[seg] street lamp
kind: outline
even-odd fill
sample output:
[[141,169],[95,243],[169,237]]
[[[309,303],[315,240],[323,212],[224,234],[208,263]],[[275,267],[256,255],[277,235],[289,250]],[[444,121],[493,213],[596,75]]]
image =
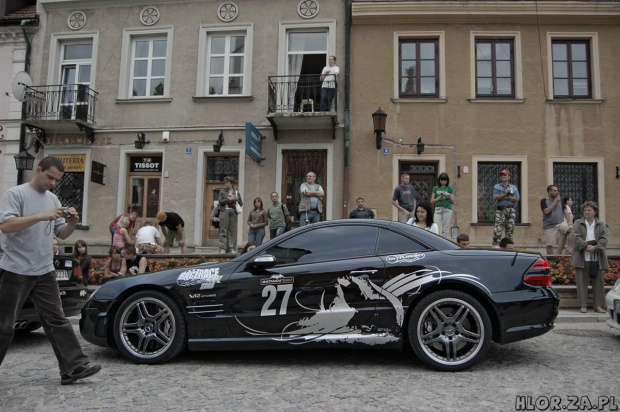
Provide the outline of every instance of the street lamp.
[[220,152],[221,148],[223,145],[223,131],[221,131],[219,135],[217,140],[213,146],[213,151],[216,152]]
[[138,141],[137,139],[134,143],[136,149],[142,149],[146,146],[145,145],[150,143],[150,141],[146,141],[145,133],[143,132],[138,132],[137,137]]
[[373,122],[373,126],[376,137],[376,146],[378,150],[381,149],[382,139],[381,134],[385,132],[387,114],[380,108],[372,114]]
[[25,150],[14,156],[17,171],[33,170],[34,163],[35,157],[30,154],[27,150]]

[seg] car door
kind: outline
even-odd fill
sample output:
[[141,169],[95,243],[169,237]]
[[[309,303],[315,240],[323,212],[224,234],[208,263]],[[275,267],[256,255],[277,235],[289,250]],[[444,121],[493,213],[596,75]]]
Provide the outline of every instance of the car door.
[[245,264],[230,278],[227,299],[231,315],[229,322],[231,333],[236,336],[253,337],[263,336],[275,339],[308,341],[327,334],[351,334],[358,333],[367,326],[374,312],[375,306],[369,282],[383,280],[383,261],[374,255],[378,230],[376,227],[364,225],[334,225],[312,229],[287,238],[265,250],[263,254],[276,256],[276,266],[267,270],[248,271]]

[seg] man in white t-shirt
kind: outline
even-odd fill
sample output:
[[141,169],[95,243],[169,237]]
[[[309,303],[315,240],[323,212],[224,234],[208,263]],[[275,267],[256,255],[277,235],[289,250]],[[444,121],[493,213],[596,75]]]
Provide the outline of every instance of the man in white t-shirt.
[[139,252],[143,254],[160,254],[164,252],[164,250],[159,232],[150,222],[146,221],[136,234],[136,246]]
[[328,63],[329,65],[324,67],[320,77],[322,83],[320,107],[320,111],[330,111],[331,107],[336,91],[336,81],[339,76],[339,67],[335,65],[336,63],[336,56],[329,56]]

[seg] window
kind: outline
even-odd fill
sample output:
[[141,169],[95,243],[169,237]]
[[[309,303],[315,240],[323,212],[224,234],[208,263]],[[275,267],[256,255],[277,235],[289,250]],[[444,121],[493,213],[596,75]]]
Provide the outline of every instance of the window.
[[349,259],[364,256],[370,256],[374,254],[378,229],[374,227],[354,226],[340,226],[338,227],[328,227],[316,229],[291,238],[265,251],[266,254],[270,254],[276,257],[278,265],[285,264],[316,262],[337,259]]
[[438,81],[439,77],[438,48],[438,41],[434,39],[408,39],[404,40],[400,40],[399,49],[399,97],[438,97]]
[[159,30],[146,29],[125,29],[123,36],[123,49],[121,59],[121,73],[119,77],[119,99],[156,99],[169,98],[170,92],[172,33],[172,28],[163,28]]
[[588,40],[553,40],[552,45],[553,89],[553,94],[554,98],[588,98],[592,97],[591,84],[590,59],[590,45]]
[[598,164],[593,162],[591,163],[587,162],[553,162],[553,182],[558,187],[561,197],[571,197],[573,201],[572,211],[575,219],[582,218],[580,206],[587,200],[598,202],[598,190],[599,186],[598,179]]
[[512,40],[488,40],[476,40],[475,54],[476,64],[476,97],[514,97],[514,49]]
[[402,235],[386,229],[380,229],[379,239],[378,243],[377,252],[378,255],[402,253],[410,253],[418,251],[426,250],[428,249],[417,242]]
[[157,39],[142,39],[133,41],[132,77],[131,81],[132,87],[132,96],[137,97],[142,97],[163,96],[165,89],[166,61],[166,54],[167,42],[165,38],[159,38]]
[[88,114],[88,97],[87,89],[90,84],[93,47],[92,41],[87,40],[83,43],[63,43],[61,48],[60,65],[60,105],[59,112],[62,119],[76,119],[87,120]]
[[222,26],[218,25],[212,26],[208,25],[201,28],[198,63],[197,96],[203,97],[208,96],[251,96],[252,31],[252,25]]

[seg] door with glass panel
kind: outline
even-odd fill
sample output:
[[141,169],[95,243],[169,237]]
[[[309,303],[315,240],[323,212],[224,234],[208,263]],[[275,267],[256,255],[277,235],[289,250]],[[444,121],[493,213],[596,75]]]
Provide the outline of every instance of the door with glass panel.
[[[285,108],[285,111],[296,111],[309,110],[307,105],[311,105],[313,110],[318,110],[320,103],[320,93],[321,89],[320,74],[323,68],[327,65],[328,43],[328,34],[326,30],[318,31],[288,31],[287,36],[287,73],[284,91],[281,95],[282,99],[278,104]],[[305,107],[301,107],[303,102]]]
[[61,62],[59,96],[59,117],[63,119],[80,120],[87,121],[89,109],[88,106],[88,91],[91,81],[92,49],[92,43],[71,44],[64,44],[61,53]]

